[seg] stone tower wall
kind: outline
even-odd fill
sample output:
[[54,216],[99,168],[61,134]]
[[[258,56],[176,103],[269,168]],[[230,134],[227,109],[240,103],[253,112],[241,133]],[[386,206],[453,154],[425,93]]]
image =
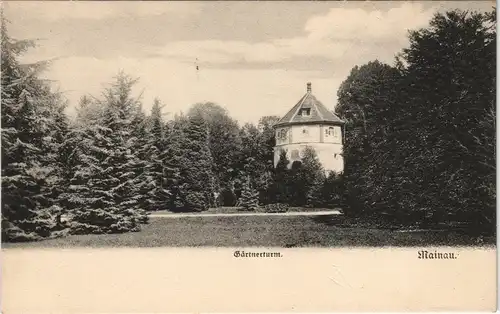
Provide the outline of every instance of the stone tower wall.
[[[274,164],[276,165],[279,159],[280,154],[282,150],[287,151],[287,156],[290,161],[290,167],[293,162],[301,159],[302,153],[307,146],[311,147],[316,151],[319,160],[327,171],[342,172],[344,167],[342,155],[342,135],[340,126],[332,125],[291,125],[293,126],[278,127],[276,130],[276,146],[274,152]],[[283,131],[286,131],[286,138],[283,138]]]

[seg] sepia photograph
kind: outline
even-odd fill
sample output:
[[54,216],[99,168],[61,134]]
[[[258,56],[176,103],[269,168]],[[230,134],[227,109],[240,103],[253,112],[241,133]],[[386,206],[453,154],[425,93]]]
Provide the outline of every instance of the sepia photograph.
[[[129,275],[117,275],[106,301],[140,302],[119,311],[195,311],[177,298],[177,306],[135,301],[128,292],[117,293],[125,278],[149,278],[150,297],[163,298],[153,283],[166,287],[160,276],[128,274],[149,269],[173,276],[172,268],[195,263],[189,254],[212,254],[197,259],[205,270],[196,282],[194,276],[201,268],[167,285],[170,292],[219,279],[230,292],[229,275],[210,273],[208,264],[237,268],[239,276],[282,280],[299,262],[320,273],[327,254],[336,254],[334,259],[352,267],[345,273],[359,272],[371,259],[373,268],[399,253],[379,277],[350,277],[378,284],[375,292],[388,277],[435,278],[436,273],[453,278],[441,300],[420,303],[407,298],[375,297],[408,308],[447,310],[474,309],[496,309],[496,285],[496,3],[492,1],[199,1],[3,1],[1,8],[1,228],[5,313],[35,313],[38,306],[47,311],[79,312],[114,311],[112,305],[93,305],[68,297],[70,292],[92,299],[81,281],[64,281],[87,267],[89,278],[104,278],[104,269]],[[245,308],[222,307],[219,297],[206,298],[207,307],[195,310],[391,310],[371,299],[357,307],[346,300],[327,303],[327,287],[315,295],[313,275],[306,285],[281,280],[289,299],[274,303],[264,297]],[[424,286],[408,281],[404,289],[416,298]],[[309,289],[318,303],[294,294]],[[354,289],[350,280],[342,284],[331,278],[338,289]],[[426,269],[413,272],[404,259],[411,255],[410,262]],[[431,278],[433,296],[443,282]],[[23,289],[31,291],[26,304],[22,304]],[[473,264],[475,279],[463,273]],[[293,298],[307,302],[293,308]],[[162,250],[168,258],[151,257]],[[370,256],[353,258],[357,251]],[[478,287],[488,277],[485,290]],[[461,299],[468,289],[476,291]]]

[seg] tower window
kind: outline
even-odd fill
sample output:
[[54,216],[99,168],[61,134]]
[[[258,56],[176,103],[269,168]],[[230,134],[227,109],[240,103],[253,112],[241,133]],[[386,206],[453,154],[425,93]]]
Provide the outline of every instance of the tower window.
[[283,129],[279,131],[278,134],[278,139],[282,140],[286,140],[287,138],[287,130],[285,129]]
[[302,108],[300,112],[300,115],[303,116],[310,116],[310,108]]
[[309,132],[305,127],[302,131],[302,133],[307,135]]

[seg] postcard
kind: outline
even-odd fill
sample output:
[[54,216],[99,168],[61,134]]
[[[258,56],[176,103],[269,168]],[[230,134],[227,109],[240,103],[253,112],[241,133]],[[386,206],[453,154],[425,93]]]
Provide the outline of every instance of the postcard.
[[223,1],[81,1],[3,1],[1,11],[2,311],[6,313],[146,313],[450,311],[497,311],[496,190],[496,3],[491,1],[404,2],[312,1],[227,2]]

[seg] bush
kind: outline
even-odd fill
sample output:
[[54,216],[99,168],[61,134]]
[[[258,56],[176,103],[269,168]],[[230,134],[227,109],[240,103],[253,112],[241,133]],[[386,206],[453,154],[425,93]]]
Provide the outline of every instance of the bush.
[[186,197],[185,202],[185,206],[190,209],[199,211],[203,211],[208,209],[209,207],[209,203],[207,199],[203,193],[197,192],[190,192]]
[[259,192],[252,188],[250,184],[250,180],[248,180],[244,183],[241,196],[239,201],[239,205],[241,206],[243,210],[250,211],[257,209],[259,205],[258,202],[259,196]]
[[224,188],[221,192],[220,197],[219,195],[220,201],[219,199],[219,204],[223,206],[233,206],[235,205],[237,201],[237,197],[235,193],[229,188]]
[[287,212],[289,209],[289,205],[285,203],[271,203],[273,204],[268,204],[264,206],[264,212],[272,213]]

